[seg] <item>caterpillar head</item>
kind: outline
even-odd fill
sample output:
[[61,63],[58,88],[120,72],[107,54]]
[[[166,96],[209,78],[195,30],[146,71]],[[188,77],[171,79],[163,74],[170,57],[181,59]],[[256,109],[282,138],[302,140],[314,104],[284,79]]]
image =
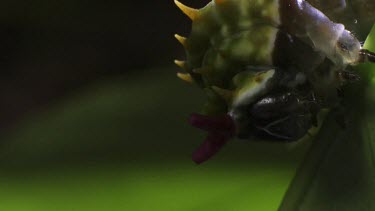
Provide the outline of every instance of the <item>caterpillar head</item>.
[[343,64],[354,64],[359,62],[360,56],[361,45],[359,41],[353,34],[346,30],[345,29],[339,38],[336,44],[336,52],[340,58]]

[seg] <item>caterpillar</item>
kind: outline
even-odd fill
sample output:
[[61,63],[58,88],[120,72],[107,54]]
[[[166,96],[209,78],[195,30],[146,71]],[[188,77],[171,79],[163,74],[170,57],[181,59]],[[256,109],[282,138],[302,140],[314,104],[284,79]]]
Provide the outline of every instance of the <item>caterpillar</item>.
[[344,0],[323,1],[322,0],[213,0],[201,9],[193,9],[175,0],[177,7],[193,21],[190,36],[184,37],[176,34],[175,38],[182,44],[186,53],[186,61],[175,60],[176,64],[184,70],[176,74],[180,79],[197,85],[203,89],[207,96],[207,101],[200,114],[195,113],[190,116],[189,123],[195,127],[207,131],[207,138],[199,148],[193,153],[192,158],[198,164],[207,160],[215,154],[232,138],[269,140],[286,142],[297,141],[306,135],[310,129],[319,126],[318,115],[322,110],[340,108],[340,97],[337,90],[344,85],[359,80],[359,76],[350,67],[363,62],[375,62],[375,54],[363,48],[359,40],[367,36],[371,24],[375,22],[375,2],[371,0],[353,0],[349,2]]

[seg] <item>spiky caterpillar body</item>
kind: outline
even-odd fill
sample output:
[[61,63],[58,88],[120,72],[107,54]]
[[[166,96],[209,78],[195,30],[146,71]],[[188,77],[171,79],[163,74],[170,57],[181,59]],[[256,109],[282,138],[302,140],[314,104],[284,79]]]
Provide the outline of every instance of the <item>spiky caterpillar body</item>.
[[[176,2],[181,8],[185,8],[185,12],[193,19],[192,31],[188,39],[182,41],[186,51],[186,62],[182,63],[176,62],[185,69],[196,83],[207,90],[209,96],[213,96],[215,86],[220,93],[219,88],[223,90],[233,88],[232,80],[235,75],[243,71],[243,67],[247,65],[260,66],[270,66],[272,62],[270,54],[273,48],[273,44],[277,31],[275,27],[278,23],[278,10],[273,6],[278,2],[274,0],[267,3],[255,1],[239,0],[241,1],[212,1],[207,6],[200,10],[190,10]],[[218,104],[219,99],[210,99],[214,101],[211,105],[207,106],[204,112],[211,115],[221,113],[226,110],[225,106]]]
[[[341,24],[333,21],[319,10],[302,0],[214,0],[205,7],[199,10],[189,8],[176,1],[177,6],[193,20],[191,35],[187,38],[176,35],[177,39],[184,45],[186,52],[186,62],[176,61],[187,73],[178,73],[179,77],[187,81],[196,83],[206,91],[209,100],[201,112],[215,119],[193,114],[191,124],[210,132],[207,140],[192,158],[197,162],[202,162],[217,151],[230,137],[235,136],[248,138],[255,134],[272,136],[284,140],[297,140],[303,136],[311,126],[316,125],[315,121],[316,115],[322,108],[332,108],[339,103],[336,91],[349,77],[355,78],[352,74],[345,71],[346,66],[361,62],[369,58],[363,52],[357,38]],[[280,110],[274,109],[273,105],[278,105]],[[275,114],[281,112],[285,117]],[[316,4],[320,1],[312,1]],[[313,101],[313,105],[308,104]]]

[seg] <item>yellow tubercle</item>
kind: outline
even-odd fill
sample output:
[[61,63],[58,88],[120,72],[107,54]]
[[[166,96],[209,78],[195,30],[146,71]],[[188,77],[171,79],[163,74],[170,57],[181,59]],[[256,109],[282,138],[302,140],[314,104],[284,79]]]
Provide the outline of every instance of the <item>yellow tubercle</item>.
[[177,40],[186,48],[187,44],[187,38],[179,35],[177,34],[174,35]]
[[181,3],[177,0],[174,1],[177,6],[178,8],[179,6],[179,9],[193,21],[198,19],[199,15],[199,10],[192,8],[189,7]]
[[183,69],[187,68],[186,67],[186,62],[184,61],[178,60],[174,60],[174,63],[179,67]]
[[179,73],[181,72],[177,73],[177,77],[186,82],[190,83],[194,83],[194,80],[189,73]]

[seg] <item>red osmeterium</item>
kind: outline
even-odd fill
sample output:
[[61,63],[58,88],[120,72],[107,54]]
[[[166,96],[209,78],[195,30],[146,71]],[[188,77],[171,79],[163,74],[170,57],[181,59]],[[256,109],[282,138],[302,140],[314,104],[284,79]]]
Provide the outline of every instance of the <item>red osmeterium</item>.
[[219,151],[235,134],[235,125],[232,119],[229,115],[225,115],[216,117],[212,117],[198,114],[192,114],[189,120],[190,124],[195,127],[199,128],[208,132],[208,136],[202,145],[193,153],[192,157],[193,161],[199,164],[207,160]]

